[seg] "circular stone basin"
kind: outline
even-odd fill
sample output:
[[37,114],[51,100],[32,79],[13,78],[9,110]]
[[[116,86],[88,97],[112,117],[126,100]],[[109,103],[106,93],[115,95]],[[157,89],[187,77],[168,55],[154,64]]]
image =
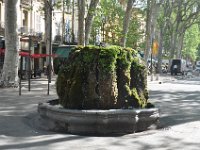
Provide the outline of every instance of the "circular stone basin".
[[101,134],[105,135],[110,134],[125,134],[137,132],[147,130],[149,126],[156,123],[159,118],[159,111],[157,108],[143,109],[121,109],[99,110],[83,110],[65,109],[60,105],[58,105],[58,100],[52,100],[46,103],[40,103],[38,106],[38,111],[40,115],[43,122],[43,128],[54,131],[58,131],[70,133],[75,134]]

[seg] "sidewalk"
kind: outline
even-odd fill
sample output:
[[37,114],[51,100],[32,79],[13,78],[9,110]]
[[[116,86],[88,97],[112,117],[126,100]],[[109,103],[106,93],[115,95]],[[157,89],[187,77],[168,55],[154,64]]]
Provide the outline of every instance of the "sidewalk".
[[199,80],[200,82],[200,76],[191,75],[181,76],[183,75],[172,76],[169,74],[160,74],[162,75],[156,74],[152,74],[154,75],[148,75],[147,77],[147,81],[152,83],[156,82],[157,83],[162,82],[160,83],[171,82],[179,80],[184,80],[188,81],[195,80]]
[[195,85],[189,83],[184,84],[176,82],[152,83],[148,81],[148,86],[150,93],[150,99],[161,111],[161,129],[152,129],[144,132],[120,136],[111,137],[107,136],[103,137],[95,136],[92,137],[88,136],[82,136],[49,132],[37,129],[34,125],[37,119],[37,106],[39,102],[44,102],[44,101],[57,98],[55,90],[55,77],[50,85],[50,96],[47,95],[47,80],[43,78],[41,79],[35,79],[31,81],[31,91],[28,91],[27,84],[29,82],[23,82],[22,96],[19,96],[18,89],[13,88],[9,89],[0,89],[0,150],[17,150],[21,149],[26,150],[134,150],[180,150],[199,150],[200,144],[199,140],[200,138],[200,108],[199,81],[191,82]]

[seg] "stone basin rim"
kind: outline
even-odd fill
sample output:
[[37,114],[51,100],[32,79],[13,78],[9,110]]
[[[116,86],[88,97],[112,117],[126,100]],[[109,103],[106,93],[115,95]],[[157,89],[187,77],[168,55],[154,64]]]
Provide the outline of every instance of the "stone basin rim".
[[51,123],[51,127],[47,130],[58,131],[62,131],[73,134],[77,134],[81,135],[88,134],[99,134],[103,135],[114,134],[128,134],[136,132],[144,131],[148,129],[148,127],[158,122],[159,116],[159,108],[133,109],[119,109],[97,110],[86,110],[68,109],[62,108],[62,105],[53,105],[47,102],[45,103],[38,103],[38,112],[42,119],[48,119]]
[[89,110],[85,109],[80,110],[78,109],[70,109],[64,108],[60,105],[52,105],[48,103],[39,103],[39,105],[38,103],[39,107],[45,107],[49,109],[49,110],[53,110],[58,111],[58,110],[62,112],[72,112],[77,113],[75,112],[90,113],[103,113],[101,114],[106,113],[111,113],[115,112],[122,113],[128,113],[135,112],[137,113],[142,111],[147,112],[155,111],[159,111],[159,109],[157,108],[145,108],[139,109],[135,108],[131,109],[87,109]]

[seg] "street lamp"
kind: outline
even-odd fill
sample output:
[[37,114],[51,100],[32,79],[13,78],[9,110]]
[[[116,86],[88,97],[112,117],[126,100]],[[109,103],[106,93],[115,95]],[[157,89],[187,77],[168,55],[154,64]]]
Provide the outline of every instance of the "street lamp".
[[30,33],[28,37],[29,37],[29,51],[28,64],[28,91],[30,91],[30,87],[31,81],[30,82],[31,78],[31,73],[32,75],[31,66],[31,55],[32,41]]
[[[28,64],[26,72],[28,74],[26,74],[28,78],[28,91],[30,91],[31,87],[31,73],[32,75],[31,66],[31,52],[32,48],[31,50],[32,46],[32,36],[29,32],[29,35],[23,35],[23,32],[21,28],[21,34],[19,34],[20,38],[20,42],[24,41],[22,40],[28,38],[28,56],[27,54],[28,58]],[[19,95],[21,95],[21,80],[23,75],[22,71],[23,73],[23,55],[21,54],[20,62],[20,66],[19,77],[20,75],[19,82]]]

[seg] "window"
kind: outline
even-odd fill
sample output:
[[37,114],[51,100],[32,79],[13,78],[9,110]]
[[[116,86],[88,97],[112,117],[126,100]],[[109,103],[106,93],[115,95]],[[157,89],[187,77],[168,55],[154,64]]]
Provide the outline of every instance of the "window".
[[37,32],[41,32],[41,19],[39,15],[36,15],[36,30]]

